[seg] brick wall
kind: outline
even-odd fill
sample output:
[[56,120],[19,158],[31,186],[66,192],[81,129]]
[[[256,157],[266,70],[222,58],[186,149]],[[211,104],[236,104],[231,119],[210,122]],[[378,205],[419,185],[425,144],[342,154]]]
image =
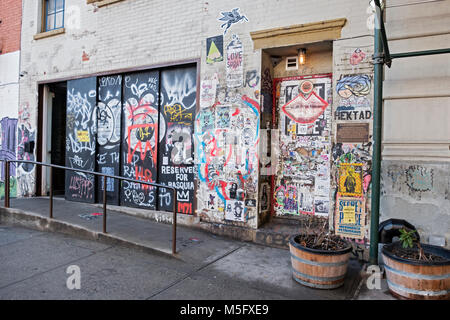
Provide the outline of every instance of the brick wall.
[[15,51],[20,50],[21,17],[22,11],[22,0],[2,0],[0,3],[0,44],[1,54],[9,53]]

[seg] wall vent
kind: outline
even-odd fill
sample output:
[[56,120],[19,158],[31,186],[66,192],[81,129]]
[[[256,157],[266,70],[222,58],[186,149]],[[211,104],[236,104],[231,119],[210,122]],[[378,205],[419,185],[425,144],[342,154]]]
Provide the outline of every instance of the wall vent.
[[297,56],[286,57],[286,70],[298,70],[298,61]]

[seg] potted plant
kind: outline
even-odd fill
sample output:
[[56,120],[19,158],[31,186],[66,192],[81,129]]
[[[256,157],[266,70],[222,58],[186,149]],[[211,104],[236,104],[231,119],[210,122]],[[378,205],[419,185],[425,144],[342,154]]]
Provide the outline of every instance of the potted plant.
[[383,246],[382,253],[389,289],[393,295],[400,298],[413,299],[450,299],[450,251],[442,247],[424,244],[420,243],[414,235],[414,230],[408,231],[405,229],[400,229],[400,240]]
[[350,254],[352,247],[350,243],[336,235],[326,232],[327,220],[318,231],[311,231],[310,226],[312,219],[311,219],[305,233],[292,235],[289,242],[294,281],[295,280],[305,286],[322,289],[330,289],[339,287],[343,285]]

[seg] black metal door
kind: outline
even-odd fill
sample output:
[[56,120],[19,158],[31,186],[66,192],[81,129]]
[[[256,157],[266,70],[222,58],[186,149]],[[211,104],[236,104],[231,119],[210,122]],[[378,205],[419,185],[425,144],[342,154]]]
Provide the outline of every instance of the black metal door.
[[[97,81],[96,77],[67,81],[66,147],[66,153],[65,160],[66,166],[91,171],[95,171],[96,140],[96,127],[97,119],[95,110]],[[95,202],[95,179],[94,175],[70,171],[66,171],[65,180],[65,199],[91,203]]]

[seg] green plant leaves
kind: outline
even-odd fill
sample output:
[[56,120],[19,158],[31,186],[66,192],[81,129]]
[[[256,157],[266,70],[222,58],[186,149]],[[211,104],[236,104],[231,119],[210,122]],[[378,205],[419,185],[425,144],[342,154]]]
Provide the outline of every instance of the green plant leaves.
[[416,237],[414,236],[415,230],[407,231],[407,230],[403,228],[399,230],[401,235],[400,234],[400,239],[403,248],[412,248],[414,243],[415,240],[416,242]]

